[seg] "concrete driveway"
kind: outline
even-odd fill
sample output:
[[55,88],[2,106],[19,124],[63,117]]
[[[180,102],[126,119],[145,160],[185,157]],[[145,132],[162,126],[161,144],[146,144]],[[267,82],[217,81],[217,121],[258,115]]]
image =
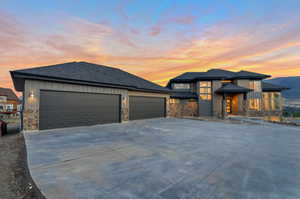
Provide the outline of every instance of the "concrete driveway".
[[300,199],[300,128],[273,124],[264,125],[242,124],[233,124],[218,122],[210,122],[169,118],[139,121],[122,124],[102,125],[89,127],[47,131],[25,134],[31,175],[44,195],[49,199],[135,199],[139,198],[152,199],[258,199]]

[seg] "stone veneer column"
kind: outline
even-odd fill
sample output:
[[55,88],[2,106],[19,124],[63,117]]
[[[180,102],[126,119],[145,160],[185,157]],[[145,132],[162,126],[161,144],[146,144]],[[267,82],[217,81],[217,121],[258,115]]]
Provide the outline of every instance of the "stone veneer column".
[[126,94],[122,94],[121,97],[121,122],[124,122],[129,120],[129,97],[127,92]]
[[164,98],[166,99],[166,117],[167,117],[171,116],[171,112],[170,105],[169,100],[170,102],[169,97]]
[[25,89],[24,96],[23,119],[23,130],[26,131],[38,130],[39,128],[39,90],[34,88],[30,86],[30,82],[26,81],[25,82]]

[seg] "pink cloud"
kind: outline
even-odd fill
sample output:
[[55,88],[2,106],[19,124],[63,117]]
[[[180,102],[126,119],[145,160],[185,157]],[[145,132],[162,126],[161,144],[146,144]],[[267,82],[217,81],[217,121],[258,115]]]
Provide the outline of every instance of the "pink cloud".
[[190,24],[194,23],[197,18],[196,16],[184,16],[182,17],[174,18],[173,21],[178,24],[186,25],[190,25]]
[[163,28],[162,25],[156,25],[158,26],[153,26],[150,31],[149,33],[151,36],[155,36],[159,35],[162,31]]

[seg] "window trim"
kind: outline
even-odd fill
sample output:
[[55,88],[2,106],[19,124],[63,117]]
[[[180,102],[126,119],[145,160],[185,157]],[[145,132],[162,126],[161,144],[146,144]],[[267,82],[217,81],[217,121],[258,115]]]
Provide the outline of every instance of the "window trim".
[[[249,101],[249,106],[248,104],[249,110],[260,111],[262,110],[261,104],[261,100],[263,99],[260,98],[250,98]],[[252,101],[254,101],[254,104],[252,104]],[[255,106],[252,106],[253,105]]]
[[[191,89],[191,87],[190,83],[173,83],[172,85],[172,89],[181,90],[187,90]],[[181,88],[177,88],[175,87],[179,85],[183,86]]]
[[253,90],[252,92],[261,92],[262,91],[262,87],[261,80],[250,80],[249,83],[249,88]]
[[[212,81],[199,81],[198,86],[199,84],[198,92],[199,90],[199,97],[201,100],[210,101],[212,100]],[[201,89],[208,90],[205,92],[201,92]],[[203,85],[205,86],[201,86],[201,83],[207,83],[205,84]]]

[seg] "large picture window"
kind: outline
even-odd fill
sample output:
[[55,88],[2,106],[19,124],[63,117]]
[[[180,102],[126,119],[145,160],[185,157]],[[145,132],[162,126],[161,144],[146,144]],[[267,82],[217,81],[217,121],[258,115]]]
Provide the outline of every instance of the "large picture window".
[[249,109],[253,110],[257,110],[257,111],[261,110],[261,106],[260,103],[261,102],[260,98],[251,98],[253,99],[249,99]]
[[201,100],[211,100],[212,96],[211,98],[211,81],[201,81],[199,84],[199,95]]
[[190,84],[186,83],[174,83],[173,85],[173,89],[190,89]]
[[264,105],[264,109],[267,111],[271,110],[270,104],[271,98],[269,93],[264,93],[263,96]]
[[280,110],[282,105],[281,97],[280,93],[276,92],[267,92],[269,93],[265,93],[263,94],[264,102],[264,109],[267,111],[276,110]]
[[259,80],[251,80],[249,84],[249,88],[251,89],[255,92],[261,92],[261,81]]

